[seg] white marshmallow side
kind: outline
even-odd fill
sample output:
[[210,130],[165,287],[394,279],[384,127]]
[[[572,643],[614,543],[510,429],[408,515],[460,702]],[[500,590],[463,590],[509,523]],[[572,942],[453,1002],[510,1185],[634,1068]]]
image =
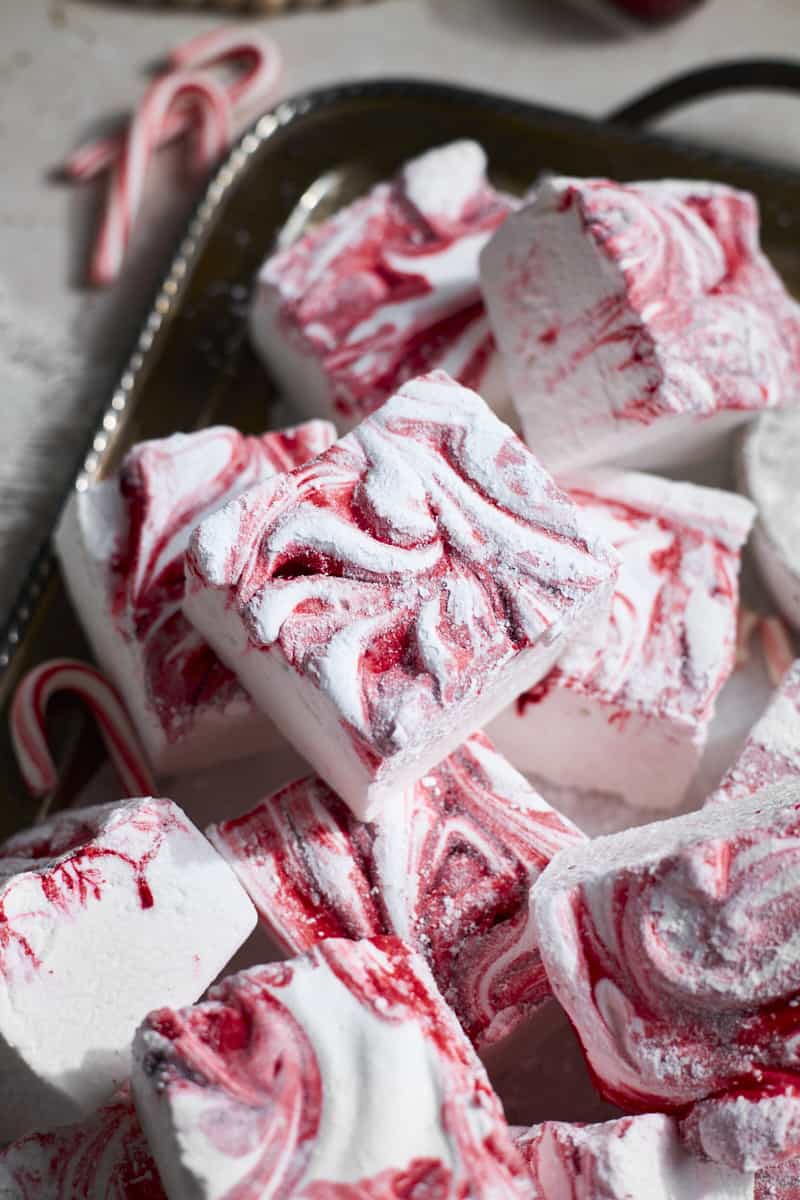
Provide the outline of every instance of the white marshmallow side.
[[[345,800],[357,818],[367,821],[375,818],[385,805],[400,799],[403,791],[456,749],[470,735],[485,726],[517,695],[546,675],[564,651],[567,635],[562,631],[547,645],[541,644],[521,652],[486,681],[480,692],[427,726],[424,737],[384,761],[376,772],[369,771],[342,729],[339,712],[326,693],[297,673],[286,661],[278,644],[260,653],[249,645],[241,621],[222,590],[208,588],[188,593],[184,606],[187,615],[213,646],[220,659],[233,669],[250,694],[299,754],[314,765],[316,772]],[[598,594],[592,599],[600,612],[608,597]]]
[[762,577],[783,615],[796,629],[800,629],[800,506],[797,501],[798,488],[797,465],[800,460],[800,410],[764,414],[750,429],[742,442],[739,465],[741,487],[757,506],[758,518],[753,537],[753,550]]
[[[19,857],[0,859],[0,900],[4,910],[3,987],[0,991],[0,1139],[12,1139],[35,1129],[70,1122],[90,1112],[127,1079],[130,1067],[130,1040],[144,1013],[158,1003],[186,1004],[197,998],[222,969],[255,926],[256,913],[231,869],[174,804],[164,800],[137,800],[79,813],[97,832],[60,856],[43,858]],[[38,827],[35,835],[47,837],[48,827]]]
[[634,711],[620,714],[619,707],[592,693],[585,694],[555,685],[540,701],[521,711],[516,700],[488,725],[486,732],[500,751],[519,771],[557,786],[618,797],[620,801],[635,808],[663,812],[675,808],[685,794],[702,756],[705,740],[703,731],[690,721]]

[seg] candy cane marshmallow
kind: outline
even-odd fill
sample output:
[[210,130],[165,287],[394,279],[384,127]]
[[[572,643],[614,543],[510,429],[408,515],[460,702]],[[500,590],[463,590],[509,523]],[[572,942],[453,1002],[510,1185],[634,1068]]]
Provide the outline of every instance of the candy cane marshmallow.
[[247,437],[228,427],[217,427],[139,444],[126,455],[120,474],[72,495],[57,534],[57,551],[70,595],[100,664],[123,696],[154,770],[159,774],[190,770],[280,744],[276,731],[254,706],[235,678],[181,613],[184,590],[184,557],[194,526],[204,517],[251,486],[302,463],[330,445],[336,434],[326,422],[311,423],[258,437]]
[[481,270],[485,298],[526,440],[549,468],[558,471],[603,462],[649,467],[684,466],[688,459],[710,453],[732,427],[766,409],[800,404],[800,311],[760,248],[758,210],[753,196],[719,184],[673,181],[621,185],[604,179],[545,178],[530,204],[509,218],[482,253]]
[[438,366],[477,391],[506,418],[511,414],[510,400],[480,294],[478,254],[512,207],[511,200],[493,189],[486,176],[486,154],[476,142],[458,141],[427,153],[405,165],[392,182],[378,184],[370,192],[268,259],[260,270],[251,315],[252,340],[300,415],[330,417],[346,429],[373,412],[409,378]]
[[289,785],[240,818],[221,823],[207,832],[212,842],[234,868],[269,932],[291,953],[304,952],[326,937],[362,938],[390,933],[403,938],[427,959],[439,989],[478,1049],[507,1036],[540,1006],[550,993],[532,933],[528,901],[529,888],[555,853],[583,838],[579,831],[546,804],[481,734],[476,734],[368,824],[360,823],[320,779],[312,777]]
[[157,1003],[187,1004],[196,999],[232,957],[256,924],[256,914],[232,871],[183,813],[168,800],[138,799],[119,804],[66,812],[5,842],[0,852],[0,1141],[78,1120],[108,1098],[129,1076],[131,1037],[144,1014]]
[[597,470],[558,479],[596,536],[613,545],[620,558],[620,569],[610,610],[572,642],[552,672],[534,688],[518,697],[490,726],[490,737],[517,768],[549,784],[614,795],[632,807],[667,811],[680,805],[703,752],[717,697],[735,662],[740,554],[754,516],[753,506],[736,494],[631,472]]
[[626,1117],[598,1125],[581,1125],[550,1121],[528,1129],[513,1129],[516,1144],[528,1164],[541,1196],[547,1200],[754,1200],[754,1176],[699,1160],[691,1155],[682,1144],[676,1121],[662,1113]]
[[297,1200],[349,1200],[356,1197],[430,1196],[442,1200],[537,1200],[536,1193],[481,1065],[440,996],[423,961],[398,940],[385,938],[358,942],[326,941],[305,957],[242,972],[213,987],[206,1002],[181,1011],[165,1009],[150,1013],[135,1038],[133,1084],[137,1107],[170,1200],[281,1196]]
[[0,1195],[9,1200],[168,1200],[134,1108],[129,1089],[125,1087],[118,1096],[84,1121],[44,1133],[32,1133],[12,1143],[0,1151]]
[[796,948],[800,917],[800,787],[794,782],[775,785],[744,799],[567,849],[554,859],[534,887],[532,899],[540,951],[554,991],[577,1030],[596,1081],[606,1097],[632,1111],[670,1111],[682,1117],[684,1137],[695,1152],[734,1169],[751,1171],[800,1154],[800,959]]
[[361,819],[370,819],[520,693],[547,673],[580,623],[609,603],[617,559],[524,446],[478,397],[439,371],[410,383],[388,403],[311,464],[267,482],[200,524],[187,559],[186,613],[289,740]]

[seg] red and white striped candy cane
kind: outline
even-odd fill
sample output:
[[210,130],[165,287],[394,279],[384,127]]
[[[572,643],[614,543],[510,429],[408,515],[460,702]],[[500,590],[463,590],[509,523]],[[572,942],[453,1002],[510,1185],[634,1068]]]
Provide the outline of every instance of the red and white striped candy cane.
[[129,129],[121,158],[115,168],[103,219],[91,260],[90,277],[93,284],[111,283],[120,269],[141,202],[147,170],[169,115],[176,104],[190,102],[195,112],[199,134],[195,157],[196,166],[205,170],[222,155],[230,140],[230,112],[224,89],[209,76],[201,74],[166,75],[150,86]]
[[121,699],[113,686],[93,667],[77,660],[53,659],[29,671],[17,687],[11,709],[10,732],[17,761],[26,786],[35,798],[46,795],[57,786],[58,772],[47,743],[46,710],[52,696],[60,692],[69,692],[80,698],[92,712],[120,781],[124,797],[150,796],[156,792],[153,778]]
[[[174,50],[169,59],[171,70],[178,71],[243,62],[245,71],[223,86],[231,108],[263,109],[274,96],[282,78],[283,68],[280,50],[275,43],[255,32],[248,34],[236,27],[226,27],[191,39]],[[64,163],[64,170],[68,177],[77,181],[90,180],[113,165],[124,148],[125,136],[124,132],[97,139],[72,153]],[[169,113],[159,133],[158,147],[165,145],[186,133],[191,125],[190,113],[177,111]]]
[[246,34],[237,26],[228,26],[196,36],[172,51],[169,60],[172,70],[181,70],[215,66],[241,61],[246,69],[227,84],[227,92],[232,106],[248,106],[257,103],[263,104],[275,92],[281,80],[283,69],[282,58],[278,46],[272,41],[252,31]]
[[778,687],[794,661],[796,656],[792,638],[786,625],[780,617],[771,616],[761,618],[760,626],[761,644],[768,676],[773,686]]

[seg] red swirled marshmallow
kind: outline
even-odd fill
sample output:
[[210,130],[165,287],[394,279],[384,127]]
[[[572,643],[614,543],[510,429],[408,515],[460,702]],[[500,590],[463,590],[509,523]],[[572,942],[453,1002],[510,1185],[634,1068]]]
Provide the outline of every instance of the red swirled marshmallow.
[[541,1196],[549,1200],[726,1200],[754,1200],[753,1176],[696,1159],[682,1145],[676,1120],[662,1113],[626,1117],[601,1124],[585,1125],[549,1121],[529,1129],[513,1128],[516,1144],[526,1161]]
[[735,801],[756,794],[769,785],[785,781],[800,780],[800,660],[789,669],[766,711],[753,728],[739,756],[707,801],[710,805],[720,801]]
[[717,804],[693,814],[591,842],[560,853],[538,880],[532,895],[540,951],[554,991],[577,1030],[596,1080],[606,1097],[633,1111],[662,1110],[683,1116],[686,1138],[712,1160],[749,1172],[800,1152],[800,961],[796,948],[800,911],[800,788],[783,782],[730,804]]
[[490,735],[512,764],[544,783],[614,795],[633,807],[667,811],[680,805],[703,752],[717,697],[734,667],[740,555],[754,515],[752,504],[735,494],[637,473],[600,469],[558,479],[595,533],[613,546],[621,562],[610,610],[573,641],[552,672],[533,689],[523,694],[490,725]]
[[531,928],[528,900],[529,888],[555,853],[583,837],[576,828],[546,804],[480,733],[475,735],[368,824],[359,823],[323,781],[312,776],[289,785],[243,816],[211,827],[207,836],[236,871],[269,932],[291,953],[304,952],[326,937],[360,938],[388,934],[403,938],[426,958],[437,984],[468,1036],[480,1049],[511,1034],[550,994]]
[[82,1122],[44,1133],[32,1133],[6,1146],[0,1153],[0,1195],[18,1200],[168,1200],[137,1117],[127,1085],[115,1099]]
[[439,371],[410,383],[388,403],[313,462],[254,489],[202,523],[194,535],[187,561],[186,613],[296,748],[362,820],[420,777],[549,670],[580,623],[608,602],[616,571],[616,557],[520,441],[476,396]]
[[395,938],[354,942],[329,939],[304,957],[235,974],[212,988],[207,1001],[181,1011],[162,1009],[148,1015],[135,1038],[133,1085],[137,1108],[170,1199],[260,1200],[267,1195],[302,1200],[356,1200],[361,1197],[430,1196],[442,1200],[536,1200],[536,1193],[484,1071],[454,1017],[440,997],[425,962]]
[[510,198],[497,192],[487,180],[485,151],[473,141],[458,141],[434,150],[406,164],[391,182],[383,183],[267,260],[260,271],[251,314],[252,340],[300,414],[330,418],[348,428],[379,407],[408,379],[440,366],[507,415],[510,405],[493,337],[487,323],[478,280],[478,254],[513,206]]
[[484,296],[524,435],[548,467],[557,471],[603,461],[648,467],[684,466],[689,457],[705,452],[733,426],[764,410],[800,403],[800,311],[759,246],[759,217],[754,197],[720,184],[676,180],[622,185],[605,179],[545,178],[530,204],[510,217],[481,255]]
[[96,658],[122,694],[153,768],[158,774],[196,768],[278,744],[279,738],[231,674],[183,615],[184,557],[193,529],[201,519],[243,491],[277,473],[294,468],[328,447],[336,435],[328,422],[313,422],[258,437],[248,437],[227,426],[140,443],[129,452],[118,475],[73,495],[57,532],[57,551],[74,606],[89,637]]
[[141,799],[67,812],[15,836],[0,846],[0,1049],[3,1067],[0,1089],[0,1141],[75,1121],[109,1098],[129,1075],[131,1039],[144,1011],[166,999],[175,1004],[192,1003],[219,973],[254,927],[257,915],[232,871],[178,807],[167,800]]

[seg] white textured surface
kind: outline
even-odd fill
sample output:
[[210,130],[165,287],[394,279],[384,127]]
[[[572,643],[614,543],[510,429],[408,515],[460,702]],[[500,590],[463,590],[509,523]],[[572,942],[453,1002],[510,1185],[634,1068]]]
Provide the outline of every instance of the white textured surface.
[[[185,191],[157,191],[149,197],[133,258],[117,290],[92,297],[77,289],[97,193],[59,186],[49,179],[50,169],[97,124],[128,109],[141,93],[144,68],[175,42],[216,23],[214,16],[65,0],[6,0],[0,6],[0,149],[4,180],[0,204],[0,413],[4,435],[0,452],[0,619],[11,601],[36,536],[43,533],[136,327],[192,199]],[[711,0],[689,21],[634,41],[607,37],[555,0],[386,0],[369,8],[287,17],[268,22],[286,57],[286,92],[346,78],[408,74],[448,79],[598,115],[666,75],[716,58],[785,53],[798,44],[797,0]],[[797,99],[740,95],[697,106],[670,122],[668,128],[797,163]]]

